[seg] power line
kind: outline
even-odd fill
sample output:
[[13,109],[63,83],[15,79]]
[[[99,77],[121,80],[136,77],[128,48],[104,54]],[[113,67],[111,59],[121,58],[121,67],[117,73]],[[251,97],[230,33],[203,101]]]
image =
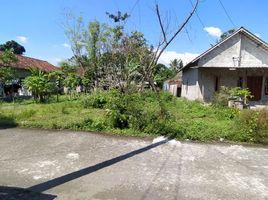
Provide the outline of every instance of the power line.
[[[199,14],[198,15],[198,11],[196,9],[195,13],[197,17],[197,18],[201,25],[203,29],[204,31],[206,27],[204,22],[202,20]],[[208,34],[206,34],[209,39],[211,43],[212,46],[215,42],[213,38],[211,38],[213,37]],[[194,6],[192,0],[189,0],[192,6]]]
[[[129,16],[131,16],[135,8],[138,4],[140,0],[136,0],[136,1],[132,7],[129,13],[128,12]],[[127,22],[129,18],[129,17],[125,20],[124,24],[124,26]]]
[[218,0],[226,15],[233,26],[234,27],[236,27],[235,23],[233,21],[227,11],[221,0]]

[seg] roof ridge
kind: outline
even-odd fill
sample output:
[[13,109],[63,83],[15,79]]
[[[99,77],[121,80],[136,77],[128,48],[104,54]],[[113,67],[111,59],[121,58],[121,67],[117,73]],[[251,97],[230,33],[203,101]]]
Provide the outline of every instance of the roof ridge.
[[225,38],[221,41],[217,43],[205,51],[195,58],[193,60],[183,67],[183,69],[187,68],[187,67],[200,59],[200,58],[216,48],[226,41],[230,39],[232,37],[241,32],[243,32],[253,37],[268,47],[268,43],[265,42],[265,41],[258,37],[254,34],[242,26],[241,27],[231,34]]

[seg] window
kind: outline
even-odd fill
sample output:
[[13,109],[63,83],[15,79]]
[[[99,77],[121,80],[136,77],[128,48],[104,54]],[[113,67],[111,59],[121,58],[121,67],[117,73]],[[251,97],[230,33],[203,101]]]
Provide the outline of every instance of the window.
[[266,77],[265,80],[265,95],[268,95],[268,77]]
[[239,77],[237,83],[237,87],[243,88],[243,77]]
[[215,80],[215,91],[216,93],[219,89],[219,79],[216,75]]

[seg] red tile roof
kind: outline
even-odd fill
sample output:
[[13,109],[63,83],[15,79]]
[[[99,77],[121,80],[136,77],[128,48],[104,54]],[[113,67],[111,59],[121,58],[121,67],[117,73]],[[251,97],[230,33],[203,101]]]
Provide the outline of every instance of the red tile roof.
[[11,64],[10,67],[16,68],[19,69],[27,69],[25,70],[32,68],[36,68],[42,71],[48,72],[57,70],[58,68],[51,64],[46,61],[37,59],[24,56],[20,55],[16,55],[17,59],[18,59],[17,62]]

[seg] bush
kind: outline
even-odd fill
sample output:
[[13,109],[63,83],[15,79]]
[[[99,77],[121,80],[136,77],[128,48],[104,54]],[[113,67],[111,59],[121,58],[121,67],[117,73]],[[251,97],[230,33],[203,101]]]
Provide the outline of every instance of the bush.
[[[170,112],[160,113],[160,108],[156,98],[156,95],[149,92],[143,95],[139,93],[125,94],[114,92],[109,95],[109,99],[106,106],[109,110],[106,116],[106,121],[109,126],[113,128],[125,129],[128,128],[133,129],[140,132],[151,134],[168,134],[175,132],[170,130],[172,129],[167,122],[170,118]],[[161,94],[161,99],[169,100],[173,98],[171,95],[166,95]],[[150,106],[147,106],[149,102]]]
[[224,92],[221,91],[216,93],[213,96],[212,101],[212,105],[222,107],[227,107],[228,105],[228,98],[229,98],[227,94]]
[[238,141],[245,142],[254,142],[255,140],[255,135],[258,129],[258,112],[257,112],[253,110],[242,110],[239,116],[234,121],[234,126],[233,124],[234,130],[233,128],[232,134],[228,135],[231,137],[227,139]]
[[97,90],[98,91],[95,91],[89,96],[84,97],[82,100],[82,104],[84,108],[104,108],[104,107],[107,102],[106,92],[101,91]]
[[268,108],[264,108],[259,111],[258,116],[257,125],[258,123],[258,129],[255,135],[255,141],[259,143],[268,144]]

